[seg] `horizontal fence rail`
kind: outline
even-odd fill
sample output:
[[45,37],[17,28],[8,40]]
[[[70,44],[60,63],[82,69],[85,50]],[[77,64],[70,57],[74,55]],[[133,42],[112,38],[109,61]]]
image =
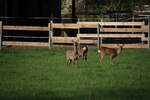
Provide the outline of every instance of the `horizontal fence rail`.
[[97,27],[98,23],[100,26],[141,26],[145,24],[144,22],[78,22],[78,25],[81,25],[79,26],[83,28],[87,28],[94,27],[92,28]]
[[6,45],[11,46],[30,46],[43,47],[48,47],[48,43],[42,42],[27,42],[13,41],[3,41],[3,45],[4,45],[8,46]]
[[48,31],[49,30],[48,27],[36,26],[16,26],[4,25],[3,28],[3,30],[14,30],[27,31]]
[[143,26],[143,28],[102,28],[101,27],[100,32],[148,32],[148,27],[147,26]]

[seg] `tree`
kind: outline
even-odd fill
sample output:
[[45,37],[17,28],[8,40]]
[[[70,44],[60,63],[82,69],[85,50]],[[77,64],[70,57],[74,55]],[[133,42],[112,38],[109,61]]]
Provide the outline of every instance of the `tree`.
[[87,10],[90,8],[90,9],[94,9],[96,8],[102,11],[113,10],[111,11],[118,10],[131,10],[135,9],[136,6],[140,6],[141,8],[141,6],[146,4],[150,4],[150,0],[76,0],[77,6],[75,7],[79,10],[84,10],[82,9]]

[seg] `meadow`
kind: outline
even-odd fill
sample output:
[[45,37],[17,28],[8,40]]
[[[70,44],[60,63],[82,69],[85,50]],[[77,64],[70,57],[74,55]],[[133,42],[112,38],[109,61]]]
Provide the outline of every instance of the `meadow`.
[[48,48],[27,48],[24,47],[20,48],[6,48],[0,51],[0,99],[3,100],[146,100],[150,99],[150,49],[124,49],[120,55],[116,57],[113,64],[109,64],[109,57],[105,57],[103,64],[99,64],[99,56],[96,49],[90,49],[88,55],[88,60],[87,62],[80,59],[76,64],[66,65],[65,52],[66,49],[62,48],[46,49]]

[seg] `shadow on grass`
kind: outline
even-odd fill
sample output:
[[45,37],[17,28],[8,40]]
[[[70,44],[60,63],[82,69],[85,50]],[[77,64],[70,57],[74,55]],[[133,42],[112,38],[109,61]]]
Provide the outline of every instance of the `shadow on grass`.
[[[110,89],[100,89],[98,90],[94,89],[90,89],[81,93],[80,92],[82,91],[78,91],[72,92],[72,95],[70,96],[65,95],[61,95],[61,93],[55,93],[50,91],[44,92],[40,92],[32,96],[31,95],[21,96],[17,95],[19,96],[8,96],[10,95],[3,97],[5,96],[0,96],[0,99],[3,100],[148,100],[150,99],[149,92],[150,94],[150,90],[148,89],[121,89],[114,88]],[[65,92],[65,94],[70,94],[70,92]]]

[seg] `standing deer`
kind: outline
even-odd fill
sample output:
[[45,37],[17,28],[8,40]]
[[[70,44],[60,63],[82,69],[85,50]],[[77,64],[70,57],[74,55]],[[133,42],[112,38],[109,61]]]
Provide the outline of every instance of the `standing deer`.
[[79,43],[79,39],[76,40],[77,44],[78,45],[76,51],[77,49],[76,53],[78,54],[78,58],[83,58],[83,60],[87,61],[88,48],[87,44],[86,46],[82,46],[82,48]]
[[81,57],[85,60],[87,61],[87,60],[88,46],[86,46],[80,47],[79,45],[79,41],[77,40],[72,40],[73,44],[73,49],[68,49],[66,52],[66,56],[67,64],[71,64],[70,63],[75,61],[78,60],[79,57]]
[[88,48],[88,46],[82,46],[84,47],[79,47],[78,52],[78,56],[83,58],[83,60],[87,61]]
[[104,47],[100,47],[100,50],[99,48],[98,53],[100,53],[100,57],[99,60],[100,58],[100,63],[102,63],[102,61],[105,55],[106,56],[110,56],[110,61],[111,65],[113,62],[112,62],[114,58],[120,54],[122,50],[124,45],[119,46],[121,45],[118,46],[120,47],[116,49],[112,48]]
[[78,48],[77,50],[78,42],[76,40],[72,40],[73,44],[73,49],[68,49],[66,52],[66,56],[67,64],[71,64],[69,63],[76,61],[78,58]]

